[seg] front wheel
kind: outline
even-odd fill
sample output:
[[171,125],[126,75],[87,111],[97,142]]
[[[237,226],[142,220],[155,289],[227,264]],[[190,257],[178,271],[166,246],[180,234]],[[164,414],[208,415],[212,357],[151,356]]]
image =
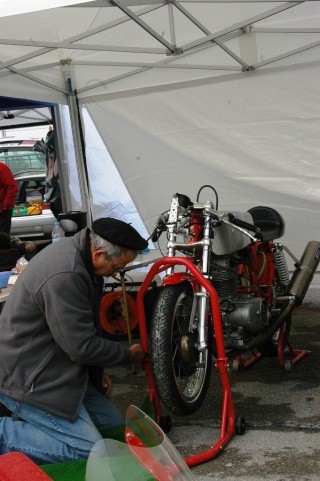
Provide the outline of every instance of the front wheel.
[[154,377],[161,400],[168,410],[174,414],[183,415],[191,414],[198,410],[204,401],[208,388],[212,366],[212,331],[211,322],[209,322],[208,329],[207,349],[201,353],[197,348],[198,338],[198,298],[195,299],[196,308],[192,309],[194,298],[193,291],[190,285],[186,282],[176,285],[165,286],[161,290],[156,301],[151,322],[150,333],[151,360]]

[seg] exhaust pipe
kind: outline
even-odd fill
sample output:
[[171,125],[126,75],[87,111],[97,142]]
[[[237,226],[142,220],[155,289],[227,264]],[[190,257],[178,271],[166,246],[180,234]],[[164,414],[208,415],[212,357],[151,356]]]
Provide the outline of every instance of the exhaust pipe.
[[289,317],[294,308],[302,303],[319,263],[320,259],[320,242],[316,241],[310,241],[307,245],[298,265],[297,265],[292,277],[288,286],[286,295],[291,297],[285,309],[281,313],[274,323],[270,327],[267,332],[253,339],[239,348],[242,351],[252,350],[255,346],[259,350],[259,345],[263,345],[266,341],[270,340],[275,333]]
[[306,293],[313,278],[315,272],[318,266],[320,259],[320,242],[316,241],[310,241],[307,245],[298,265],[297,265],[292,277],[288,286],[286,295],[293,296],[295,299],[295,305],[297,306],[301,305],[304,299]]

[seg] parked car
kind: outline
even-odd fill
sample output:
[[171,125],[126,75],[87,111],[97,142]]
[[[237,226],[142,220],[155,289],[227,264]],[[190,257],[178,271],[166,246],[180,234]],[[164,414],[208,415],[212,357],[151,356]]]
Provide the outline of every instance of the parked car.
[[[44,153],[41,149],[37,150],[38,141],[6,141],[0,143],[0,160],[8,165],[18,183],[19,189],[16,202],[16,207],[12,218],[11,233],[21,238],[50,238],[54,223],[56,219],[50,207],[45,198],[46,184],[46,158]],[[43,204],[41,206],[42,213],[33,215],[25,215],[27,207],[36,202]]]
[[[27,174],[15,175],[19,188],[16,205],[12,219],[11,229],[11,233],[21,238],[31,237],[50,238],[53,227],[53,225],[56,219],[51,210],[50,206],[46,201],[44,194],[45,194],[45,173],[36,173],[32,174]],[[41,213],[32,215],[25,215],[26,210],[32,203],[41,203]],[[34,208],[35,213],[39,211]]]
[[0,161],[6,163],[14,175],[23,173],[46,172],[46,157],[43,150],[43,141],[31,140],[6,140],[4,141],[0,141]]

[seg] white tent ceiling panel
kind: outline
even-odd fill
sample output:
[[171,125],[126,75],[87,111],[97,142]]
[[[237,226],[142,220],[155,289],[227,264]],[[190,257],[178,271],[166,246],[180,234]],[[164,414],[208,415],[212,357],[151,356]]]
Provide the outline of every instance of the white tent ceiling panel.
[[27,98],[31,100],[36,100],[53,103],[66,103],[66,97],[60,91],[44,85],[29,79],[25,77],[21,77],[13,80],[11,77],[0,78],[1,89],[1,93],[5,94],[5,96],[17,98]]
[[[277,56],[281,56],[281,61],[286,61],[288,52],[292,52],[295,54],[289,56],[291,65],[292,64],[296,63],[299,50],[306,45],[315,45],[301,52],[305,55],[304,60],[316,60],[318,58],[314,51],[319,45],[319,33],[303,34],[297,36],[290,34],[278,33],[271,37],[270,34],[264,33],[258,33],[252,32],[249,34],[236,39],[231,40],[225,44],[236,53],[240,57],[250,65],[253,65],[274,57],[276,52]],[[249,54],[255,53],[252,57]],[[287,47],[289,42],[290,48]]]

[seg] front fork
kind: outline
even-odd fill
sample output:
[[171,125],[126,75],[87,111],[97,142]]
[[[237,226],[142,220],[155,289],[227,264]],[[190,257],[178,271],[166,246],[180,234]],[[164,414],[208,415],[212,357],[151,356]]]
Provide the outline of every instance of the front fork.
[[[193,289],[194,295],[193,304],[191,313],[189,326],[190,332],[194,332],[196,328],[198,337],[196,343],[196,347],[200,353],[207,350],[208,344],[208,315],[210,304],[208,292],[201,284],[199,289],[199,284],[191,274],[185,273],[172,273],[164,280],[163,285],[169,285],[178,284],[186,281],[190,283]],[[210,216],[206,214],[204,222],[204,227],[203,240],[201,241],[202,249],[202,253],[201,268],[203,277],[209,280],[210,272],[211,235],[212,235],[211,229]],[[169,257],[174,257],[176,244],[173,240],[173,235],[171,232],[171,242],[169,242]],[[198,317],[197,314],[197,306],[198,308]]]
[[206,351],[208,344],[208,321],[209,301],[209,297],[207,292],[202,287],[201,291],[196,293],[195,296],[199,299],[195,299],[199,305],[199,317],[198,326],[199,324],[198,333],[198,342],[197,349],[201,352]]
[[[210,302],[208,293],[205,288],[201,285],[200,291],[196,294],[199,298],[199,327],[198,331],[199,341],[198,349],[201,353],[207,350],[208,342],[208,318],[209,306]],[[202,274],[208,281],[210,277],[210,259],[212,239],[211,240],[212,235],[211,218],[209,215],[205,215],[204,222],[203,248],[202,253]]]
[[210,302],[208,293],[205,288],[201,286],[199,290],[199,285],[193,276],[187,273],[172,273],[163,281],[162,285],[164,286],[181,284],[183,282],[188,282],[191,286],[193,290],[193,302],[190,316],[189,327],[190,332],[197,331],[196,349],[200,352],[206,351],[208,344],[208,314]]

